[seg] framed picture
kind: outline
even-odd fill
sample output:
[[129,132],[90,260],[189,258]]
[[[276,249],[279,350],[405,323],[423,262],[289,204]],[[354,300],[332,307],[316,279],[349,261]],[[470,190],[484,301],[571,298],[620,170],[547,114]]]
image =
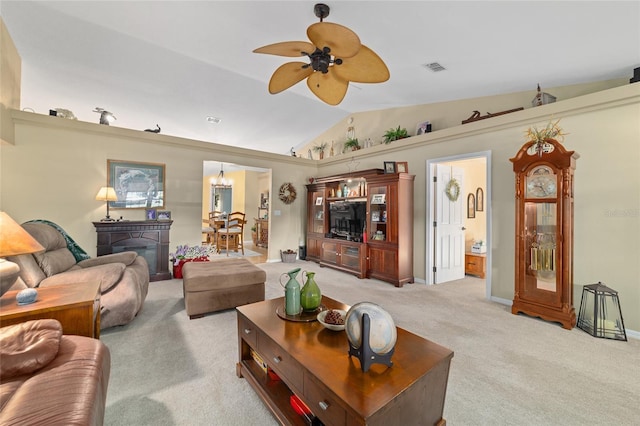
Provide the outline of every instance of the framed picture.
[[380,212],[378,211],[372,211],[371,214],[371,221],[374,222],[379,222],[380,220]]
[[371,204],[385,204],[386,196],[386,194],[372,194],[371,199]]
[[385,161],[384,164],[384,173],[387,174],[391,174],[396,173],[396,164],[395,162],[391,162]]
[[431,124],[429,121],[425,121],[417,124],[416,129],[416,135],[420,135],[422,134],[431,132]]
[[318,205],[322,205],[323,197],[317,197],[315,203],[315,205],[320,206]]
[[406,162],[396,162],[396,172],[399,173],[408,173],[408,163]]
[[479,187],[478,187],[476,191],[476,211],[483,211],[484,197],[483,189]]
[[145,219],[150,221],[154,221],[157,220],[157,210],[155,209],[146,209],[145,212]]
[[171,212],[169,211],[161,210],[163,211],[158,210],[160,211],[157,211],[157,220],[161,221],[162,220],[171,220]]
[[475,198],[474,194],[470,193],[469,194],[467,200],[467,218],[475,218]]
[[160,209],[164,208],[165,184],[165,164],[133,162],[116,160],[107,160],[108,181],[109,185],[115,189],[118,200],[109,202],[110,207],[116,209],[146,209],[153,208]]

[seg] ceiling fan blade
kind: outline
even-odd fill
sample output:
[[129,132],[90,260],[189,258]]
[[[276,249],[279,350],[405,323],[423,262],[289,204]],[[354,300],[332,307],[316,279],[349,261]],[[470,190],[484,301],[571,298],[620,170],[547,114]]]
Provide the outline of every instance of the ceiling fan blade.
[[338,77],[331,71],[325,74],[321,72],[314,72],[307,80],[307,84],[310,90],[320,99],[326,103],[332,105],[336,105],[340,103],[346,94],[348,87],[348,81],[342,79]]
[[331,72],[335,72],[336,76],[343,80],[348,81],[366,83],[377,83],[386,81],[390,78],[390,74],[386,65],[376,53],[368,47],[361,45],[360,51],[353,57],[343,59],[343,64],[332,66]]
[[313,73],[313,69],[309,65],[305,68],[302,67],[309,64],[302,62],[291,62],[281,65],[273,74],[269,83],[269,91],[271,94],[275,94],[287,89],[306,78]]
[[360,40],[356,33],[348,28],[338,24],[326,22],[319,22],[308,27],[307,31],[307,35],[313,44],[317,47],[322,50],[325,46],[331,49],[330,54],[341,58],[348,58],[357,54],[361,45]]
[[267,45],[253,50],[253,53],[259,53],[290,57],[299,57],[304,55],[300,52],[305,52],[309,54],[315,52],[315,46],[309,42],[299,41],[291,41],[287,42],[283,42]]

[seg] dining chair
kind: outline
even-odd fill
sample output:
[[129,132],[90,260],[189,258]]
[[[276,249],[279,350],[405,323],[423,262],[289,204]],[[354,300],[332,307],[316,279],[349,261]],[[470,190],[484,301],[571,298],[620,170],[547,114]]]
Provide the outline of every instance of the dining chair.
[[217,229],[216,234],[216,250],[218,254],[224,248],[226,251],[228,257],[230,250],[238,251],[240,249],[244,256],[244,243],[243,238],[245,221],[245,213],[241,212],[234,212],[229,214],[224,227]]

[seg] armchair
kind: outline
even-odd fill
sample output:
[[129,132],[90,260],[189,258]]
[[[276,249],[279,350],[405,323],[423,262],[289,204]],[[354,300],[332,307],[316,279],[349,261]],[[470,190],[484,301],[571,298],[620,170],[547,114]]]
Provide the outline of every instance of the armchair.
[[77,261],[62,233],[55,227],[45,223],[25,223],[21,226],[45,248],[44,252],[14,256],[8,259],[20,266],[20,276],[13,289],[32,287],[33,288],[91,281],[99,281],[101,296],[101,329],[129,323],[142,308],[149,287],[149,270],[146,260],[133,251],[123,252]]

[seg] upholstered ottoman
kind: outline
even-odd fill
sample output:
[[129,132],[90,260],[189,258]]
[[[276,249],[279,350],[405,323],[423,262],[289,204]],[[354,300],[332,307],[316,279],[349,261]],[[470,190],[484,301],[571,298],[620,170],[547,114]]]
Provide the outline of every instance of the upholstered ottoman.
[[183,289],[186,311],[191,319],[202,317],[206,314],[264,300],[265,296],[265,290],[266,272],[246,259],[242,258],[229,258],[225,259],[217,259],[207,262],[187,262],[183,267]]

